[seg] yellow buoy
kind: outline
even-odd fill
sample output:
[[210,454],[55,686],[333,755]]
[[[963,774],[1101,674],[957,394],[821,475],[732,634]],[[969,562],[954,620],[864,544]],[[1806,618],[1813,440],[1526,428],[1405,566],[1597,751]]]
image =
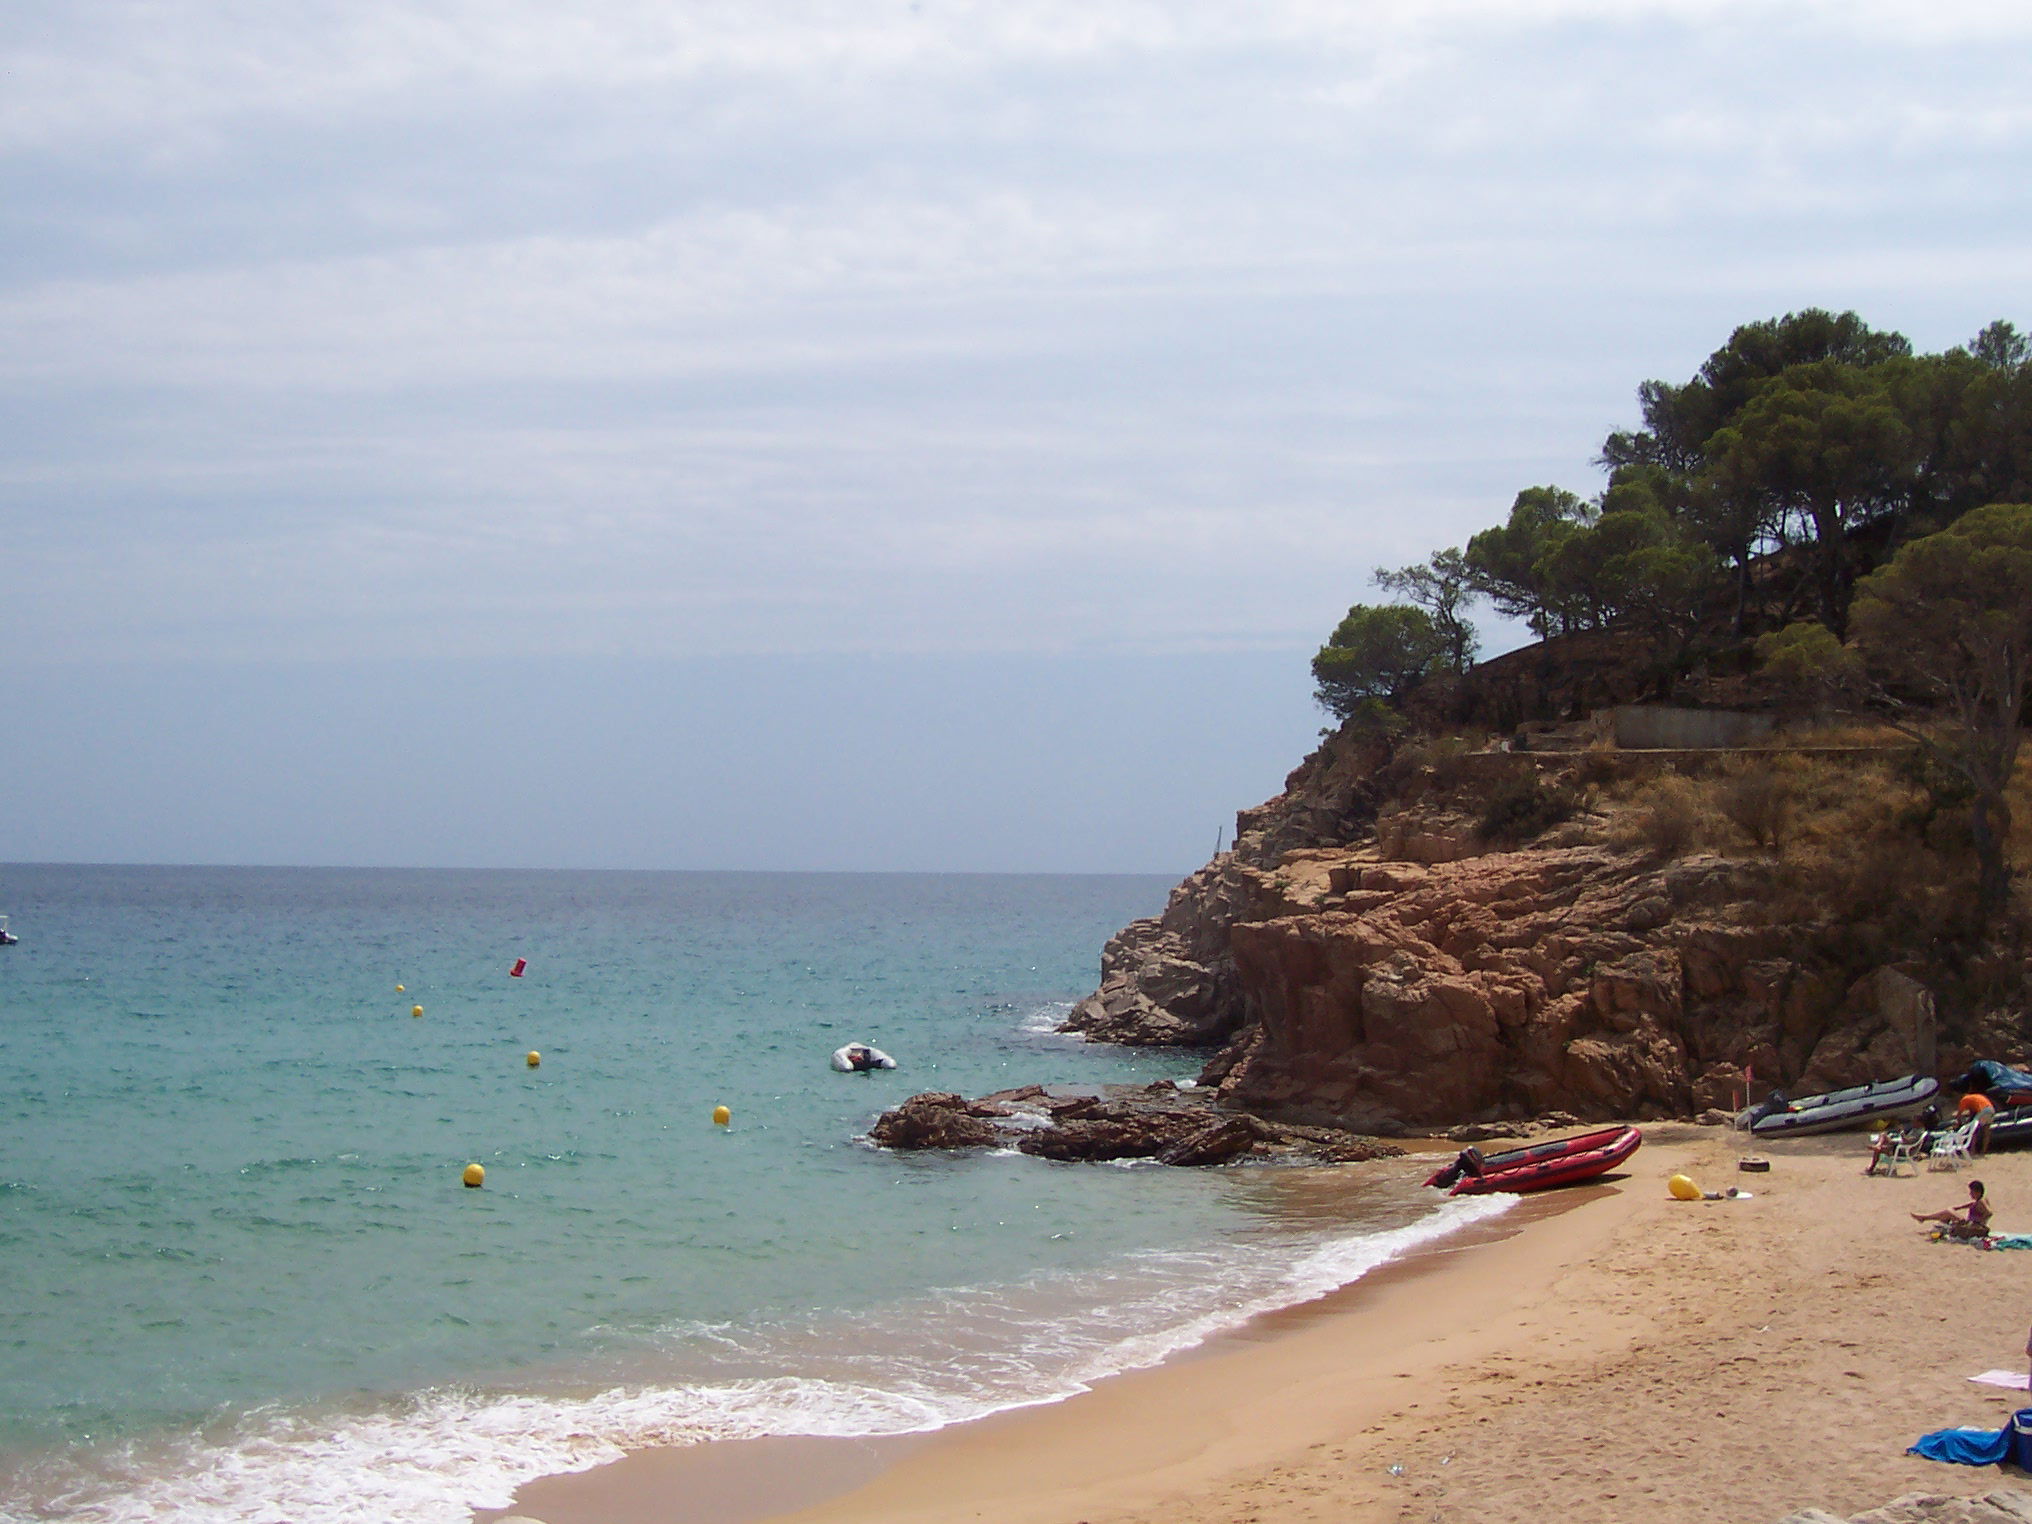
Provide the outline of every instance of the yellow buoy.
[[1669,1192],[1673,1198],[1686,1201],[1703,1199],[1703,1193],[1697,1183],[1684,1174],[1674,1174],[1667,1182]]
[[401,993],[406,992],[406,986],[398,983],[395,987],[396,993]]
[[465,1166],[462,1176],[463,1184],[469,1188],[477,1188],[483,1185],[486,1172],[483,1166],[475,1161]]
[[530,1050],[526,1056],[526,1062],[528,1067],[534,1068],[539,1066],[541,1061],[541,1056],[539,1052],[535,1050]]
[[412,1016],[416,1018],[421,1018],[424,1014],[424,1007],[419,1004],[412,1007]]
[[715,1125],[724,1127],[730,1124],[731,1118],[731,1110],[723,1104],[715,1107],[711,1117]]

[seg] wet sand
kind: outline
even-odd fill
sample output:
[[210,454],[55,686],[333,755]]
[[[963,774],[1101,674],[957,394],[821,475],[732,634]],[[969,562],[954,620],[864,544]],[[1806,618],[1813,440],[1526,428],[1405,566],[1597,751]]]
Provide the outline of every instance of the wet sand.
[[[1996,1478],[1903,1455],[1919,1432],[1959,1423],[1995,1426],[2027,1396],[1968,1383],[1978,1370],[2021,1366],[2032,1309],[2032,1255],[1929,1243],[1907,1214],[1958,1202],[1972,1173],[1989,1183],[2001,1230],[2032,1229],[2032,1154],[2001,1155],[1960,1172],[1865,1180],[1856,1135],[1762,1146],[1771,1174],[1737,1174],[1741,1140],[1719,1131],[1663,1126],[1617,1181],[1528,1201],[1484,1241],[1446,1239],[1323,1300],[1263,1319],[1188,1358],[1110,1380],[1074,1399],[906,1440],[762,1441],[638,1455],[593,1472],[532,1483],[510,1511],[557,1524],[876,1524],[1218,1524],[1406,1524],[1436,1520],[1771,1520],[1808,1503],[1850,1514],[1909,1490],[1980,1492]],[[1754,1200],[1675,1203],[1663,1183],[1681,1168],[1712,1190],[1740,1184]]]

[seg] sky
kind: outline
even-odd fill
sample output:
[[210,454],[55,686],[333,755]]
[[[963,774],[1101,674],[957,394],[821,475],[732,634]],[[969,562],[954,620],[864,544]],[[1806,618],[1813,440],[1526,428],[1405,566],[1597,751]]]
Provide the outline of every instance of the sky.
[[1307,660],[1379,566],[1402,565],[1500,520],[1522,486],[1600,487],[1593,456],[1648,376],[1683,381],[1737,324],[1809,306],[1849,308],[1936,351],[2003,317],[2032,327],[2032,99],[2022,89],[2032,15],[2022,4],[1782,0],[1262,0],[1251,6],[1106,0],[310,1],[16,0],[0,19],[0,860],[1183,873],[1316,742]]

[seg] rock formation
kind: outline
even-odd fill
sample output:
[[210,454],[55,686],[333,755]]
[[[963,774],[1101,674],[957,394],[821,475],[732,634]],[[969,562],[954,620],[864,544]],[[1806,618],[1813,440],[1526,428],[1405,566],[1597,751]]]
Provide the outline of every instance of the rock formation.
[[1061,1161],[1103,1161],[1144,1157],[1175,1166],[1217,1165],[1245,1157],[1301,1156],[1338,1163],[1392,1156],[1403,1152],[1393,1145],[1337,1129],[1280,1124],[1221,1109],[1211,1092],[1183,1091],[1165,1081],[1143,1088],[1116,1088],[1105,1094],[1058,1095],[1034,1085],[973,1100],[950,1093],[921,1093],[881,1116],[870,1129],[869,1140],[888,1148],[915,1149],[1011,1146],[1034,1156]]
[[987,1146],[998,1142],[1002,1135],[993,1122],[1013,1114],[1005,1107],[968,1101],[957,1093],[927,1092],[909,1097],[903,1104],[882,1114],[871,1129],[870,1138],[882,1146],[908,1150]]
[[[1596,846],[1500,852],[1434,865],[1379,861],[1368,851],[1302,854],[1335,884],[1311,910],[1233,925],[1230,942],[1248,1026],[1209,1070],[1225,1100],[1270,1114],[1369,1130],[1535,1115],[1557,1108],[1585,1118],[1682,1116],[1738,1103],[1746,1066],[1762,1055],[1767,1074],[1782,1067],[1766,1044],[1760,982],[1786,984],[1782,936],[1729,924],[1728,905],[1754,891],[1754,873],[1710,856],[1647,869],[1637,857]],[[1794,1051],[1795,1069],[1811,1067],[1814,1054]]]
[[[1782,1084],[1796,1094],[1964,1062],[1974,1052],[1940,1040],[1931,992],[1910,974],[1924,965],[1909,949],[1879,948],[1875,967],[1816,956],[1816,927],[1779,923],[1764,909],[1775,871],[1769,857],[1695,852],[1673,858],[1605,843],[1601,830],[1550,830],[1520,849],[1484,842],[1477,821],[1411,776],[1436,765],[1342,731],[1290,776],[1284,795],[1238,817],[1235,847],[1179,884],[1161,916],[1130,925],[1107,944],[1100,988],[1071,1012],[1066,1027],[1101,1041],[1217,1047],[1202,1077],[1227,1106],[1267,1117],[1383,1134],[1568,1112],[1582,1119],[1695,1117]],[[1481,779],[1483,798],[1505,789],[1579,792],[1583,770],[1613,766],[1613,756],[1487,753],[1443,757],[1450,778]]]
[[1231,926],[1288,908],[1275,887],[1274,871],[1284,853],[1346,839],[1373,817],[1378,771],[1388,758],[1387,748],[1336,737],[1306,760],[1287,780],[1285,792],[1262,807],[1239,813],[1234,847],[1178,885],[1161,916],[1135,922],[1112,938],[1103,949],[1101,987],[1071,1012],[1065,1028],[1097,1040],[1142,1045],[1206,1046],[1225,1040],[1241,1024],[1242,998],[1228,937]]

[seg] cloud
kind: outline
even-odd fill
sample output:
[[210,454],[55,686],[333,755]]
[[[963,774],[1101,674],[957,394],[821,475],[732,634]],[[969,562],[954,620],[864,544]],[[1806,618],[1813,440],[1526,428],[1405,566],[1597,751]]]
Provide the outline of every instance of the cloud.
[[1686,375],[1734,323],[1809,303],[1852,305],[1937,347],[2002,314],[2026,267],[2027,218],[1994,190],[2021,167],[2032,130],[2009,47],[2032,27],[2014,6],[1778,5],[1745,0],[1196,4],[411,4],[170,3],[45,6],[0,51],[0,518],[0,640],[45,660],[145,653],[1046,649],[1305,645],[1365,588],[1368,569],[1461,538],[1536,480],[1590,486],[1589,456],[1645,375]]

